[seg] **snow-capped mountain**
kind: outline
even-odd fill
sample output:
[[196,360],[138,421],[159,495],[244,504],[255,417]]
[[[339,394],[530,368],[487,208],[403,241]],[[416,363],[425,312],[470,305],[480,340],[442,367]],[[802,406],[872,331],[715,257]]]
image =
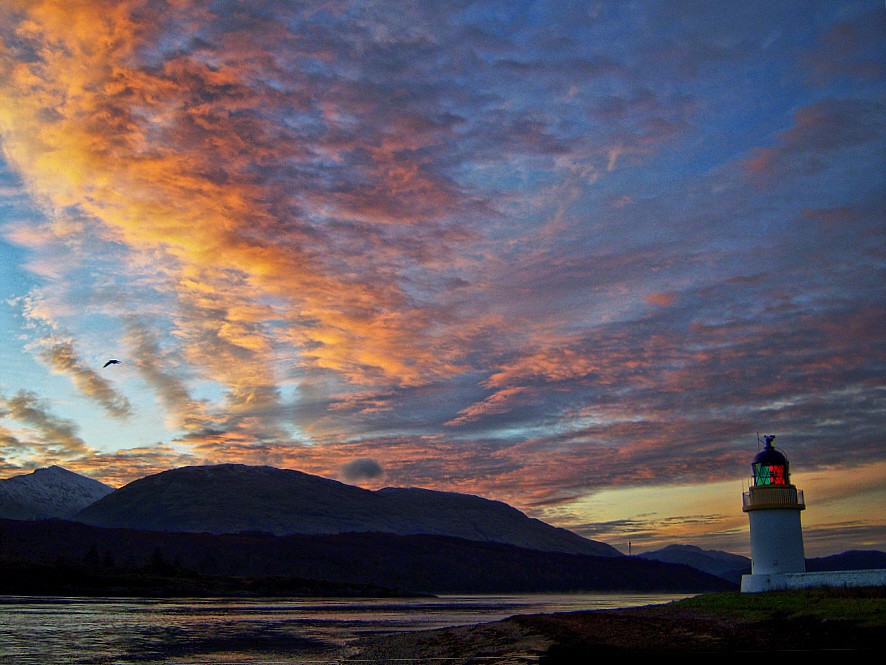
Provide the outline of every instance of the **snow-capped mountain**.
[[0,518],[23,520],[53,518],[68,518],[92,503],[112,492],[115,488],[57,466],[38,469],[31,473],[0,480]]

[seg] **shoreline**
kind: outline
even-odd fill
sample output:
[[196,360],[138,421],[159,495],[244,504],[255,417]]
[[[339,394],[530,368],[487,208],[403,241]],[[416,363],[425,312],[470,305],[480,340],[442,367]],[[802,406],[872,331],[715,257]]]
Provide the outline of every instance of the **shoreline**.
[[672,603],[629,608],[515,616],[491,623],[415,632],[362,637],[342,659],[342,663],[441,660],[454,665],[485,662],[508,665],[535,663],[542,665],[565,665],[587,661],[588,656],[607,654],[670,654],[840,650],[855,651],[882,650],[886,641],[886,587],[854,589],[818,589],[805,592],[774,592],[759,594],[720,593],[703,595]]

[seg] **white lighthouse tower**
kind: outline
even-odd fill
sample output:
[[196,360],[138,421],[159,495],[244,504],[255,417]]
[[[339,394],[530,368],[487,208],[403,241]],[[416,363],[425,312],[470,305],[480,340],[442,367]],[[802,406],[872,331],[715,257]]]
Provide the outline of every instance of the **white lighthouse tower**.
[[754,592],[829,586],[838,587],[886,586],[886,569],[806,572],[800,514],[805,508],[803,492],[790,483],[788,460],[784,453],[771,446],[775,436],[766,436],[764,449],[757,454],[752,463],[753,484],[743,496],[743,510],[748,513],[750,525],[750,538],[752,565],[751,574],[742,576],[741,592]]
[[805,560],[800,515],[805,508],[803,492],[790,483],[789,464],[785,455],[771,445],[775,436],[766,436],[764,449],[755,456],[752,464],[753,484],[743,496],[743,511],[748,513],[750,525],[750,537],[752,568],[750,576],[743,576],[742,590],[758,590],[761,585],[768,588],[770,577],[805,572]]

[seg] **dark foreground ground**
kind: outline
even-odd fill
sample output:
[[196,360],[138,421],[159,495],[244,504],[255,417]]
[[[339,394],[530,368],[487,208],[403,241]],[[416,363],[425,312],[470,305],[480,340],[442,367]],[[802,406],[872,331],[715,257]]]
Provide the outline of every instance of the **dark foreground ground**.
[[345,662],[440,662],[463,664],[521,665],[527,663],[554,665],[590,664],[589,656],[633,654],[693,654],[826,651],[875,652],[886,650],[886,588],[814,590],[757,594],[723,593],[708,594],[670,604],[627,609],[513,617],[503,621],[481,625],[365,638]]

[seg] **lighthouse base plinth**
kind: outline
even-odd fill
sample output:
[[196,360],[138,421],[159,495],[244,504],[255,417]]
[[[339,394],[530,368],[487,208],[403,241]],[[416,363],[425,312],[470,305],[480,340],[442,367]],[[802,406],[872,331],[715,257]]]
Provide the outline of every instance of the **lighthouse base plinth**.
[[748,593],[821,587],[853,587],[886,586],[886,569],[838,571],[803,573],[759,574],[743,575],[741,581],[741,592]]

